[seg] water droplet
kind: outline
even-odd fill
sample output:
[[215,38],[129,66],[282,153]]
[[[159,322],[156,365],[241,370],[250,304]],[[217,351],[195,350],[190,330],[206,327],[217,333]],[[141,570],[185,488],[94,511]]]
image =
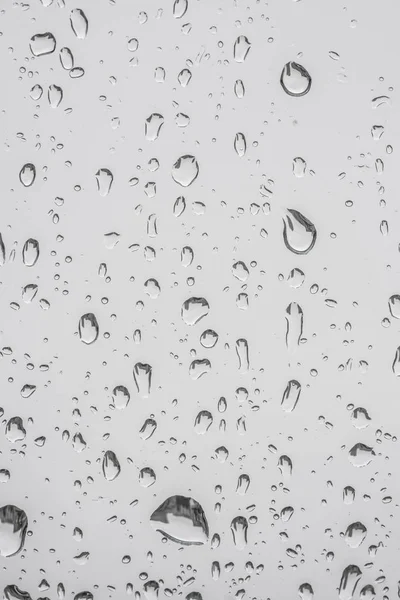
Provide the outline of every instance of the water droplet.
[[352,504],[355,498],[355,492],[354,488],[350,486],[346,486],[343,490],[343,500],[344,504],[348,505]]
[[51,107],[53,108],[57,108],[61,102],[63,98],[63,92],[62,88],[54,84],[49,86],[48,91],[48,101]]
[[83,315],[80,319],[78,327],[79,332],[79,336],[82,342],[88,345],[91,344],[97,340],[99,333],[99,326],[96,318],[93,313],[88,313]]
[[157,428],[157,424],[155,420],[150,418],[144,422],[144,423],[139,433],[141,439],[146,440],[150,438],[153,434]]
[[159,584],[155,581],[149,581],[144,584],[144,585],[143,589],[146,600],[155,600],[158,598],[159,590]]
[[156,279],[151,278],[145,282],[144,286],[146,294],[152,299],[157,299],[161,291],[161,289]]
[[283,239],[286,247],[294,253],[297,254],[306,254],[311,251],[315,244],[317,237],[317,232],[315,226],[306,217],[296,210],[292,209],[287,209],[287,213],[283,221]]
[[294,512],[294,511],[293,507],[289,506],[287,506],[281,510],[280,516],[282,521],[284,522],[288,522],[292,516]]
[[208,411],[204,410],[200,411],[196,417],[194,425],[194,429],[197,434],[202,435],[206,433],[213,423],[213,419],[212,414]]
[[133,374],[138,393],[143,397],[148,397],[151,391],[152,367],[148,364],[140,363],[136,363],[133,370]]
[[127,388],[123,385],[119,385],[114,388],[112,394],[113,403],[116,409],[121,410],[125,409],[129,403],[130,399],[130,394]]
[[28,525],[28,521],[26,513],[21,509],[13,505],[7,505],[0,508],[0,555],[4,557],[10,557],[20,552],[24,545],[26,533]]
[[185,14],[187,12],[188,6],[188,0],[175,0],[173,6],[173,16],[178,19],[182,18]]
[[400,295],[396,294],[390,297],[388,302],[389,306],[389,309],[392,316],[397,319],[400,319]]
[[145,124],[145,136],[148,141],[155,141],[159,136],[160,131],[164,123],[164,118],[161,114],[153,113],[146,119]]
[[286,455],[282,455],[279,459],[278,464],[278,466],[283,476],[290,476],[292,473],[292,469],[293,467],[291,459],[287,456]]
[[213,348],[216,344],[218,340],[218,335],[214,330],[208,329],[201,334],[200,338],[200,342],[203,347],[208,349]]
[[232,272],[235,278],[237,278],[239,281],[243,282],[247,281],[249,275],[249,271],[245,263],[241,261],[237,261],[232,267]]
[[300,178],[304,177],[307,165],[305,160],[300,157],[297,157],[293,159],[293,165],[292,170],[293,168],[293,173],[296,177]]
[[9,442],[13,443],[24,440],[26,436],[26,431],[24,427],[22,419],[19,417],[14,417],[8,420],[6,427],[5,432],[6,437]]
[[24,287],[22,291],[22,298],[25,303],[29,303],[32,302],[36,295],[38,290],[38,286],[34,284],[29,284],[25,286]]
[[33,86],[30,92],[30,96],[33,100],[38,101],[41,97],[43,93],[43,87],[38,84],[37,84]]
[[299,97],[308,93],[311,87],[312,80],[307,70],[299,64],[294,62],[288,62],[284,67],[281,74],[280,83],[285,92],[291,96]]
[[56,42],[55,38],[52,33],[46,31],[46,33],[34,35],[30,40],[30,48],[33,55],[37,57],[53,53],[56,47]]
[[236,351],[239,363],[239,372],[242,374],[247,373],[249,369],[249,354],[248,343],[246,339],[241,338],[236,341]]
[[172,177],[174,181],[183,187],[188,187],[194,182],[197,177],[199,172],[199,168],[198,163],[195,157],[191,155],[184,155],[179,158],[174,164],[172,170]]
[[308,583],[304,583],[299,586],[299,588],[298,592],[301,599],[302,600],[312,600],[314,596],[314,594],[312,586]]
[[113,451],[109,450],[104,453],[102,466],[103,474],[107,481],[112,481],[117,478],[120,473],[121,469],[120,464],[116,455]]
[[361,545],[365,538],[367,534],[367,530],[365,526],[360,522],[355,522],[347,527],[345,534],[345,540],[348,546],[352,548],[357,548]]
[[303,331],[303,313],[302,308],[295,302],[291,302],[288,306],[286,310],[286,322],[287,326],[286,335],[286,345],[290,352],[291,351],[295,350],[299,344]]
[[375,455],[374,449],[362,443],[358,443],[353,446],[349,452],[349,459],[352,465],[356,467],[363,467],[368,465],[372,460]]
[[242,80],[236,80],[234,87],[234,92],[235,94],[238,99],[242,99],[244,97],[245,93],[245,88]]
[[238,516],[233,519],[231,523],[231,529],[234,543],[237,549],[241,550],[244,549],[247,544],[247,539],[248,523],[246,518],[242,516]]
[[351,417],[353,426],[357,428],[358,429],[362,429],[368,427],[369,423],[371,420],[367,411],[367,410],[361,407],[358,407],[353,410]]
[[250,50],[251,45],[247,37],[241,34],[236,40],[234,44],[234,51],[233,49],[234,60],[239,63],[243,63],[245,60]]
[[37,388],[35,385],[29,384],[25,384],[22,388],[20,393],[22,397],[26,399],[33,395]]
[[394,360],[392,364],[392,370],[396,377],[400,377],[400,345],[396,350]]
[[185,210],[186,206],[186,202],[184,197],[180,195],[176,200],[173,207],[173,213],[175,217],[178,217],[182,215]]
[[189,83],[192,77],[192,72],[188,69],[183,69],[178,75],[178,81],[182,87],[186,87]]
[[246,494],[248,490],[250,483],[250,477],[246,474],[241,474],[238,479],[236,490],[237,493],[242,496]]
[[304,283],[305,277],[305,275],[303,271],[297,268],[295,268],[290,271],[287,280],[290,286],[291,287],[296,289],[300,287]]
[[22,252],[23,262],[26,266],[31,267],[35,265],[39,257],[40,252],[39,251],[39,244],[37,240],[30,238],[24,244]]
[[207,519],[201,506],[195,499],[178,495],[170,497],[161,504],[152,514],[150,518],[154,528],[169,539],[175,542],[185,545],[200,545],[207,542],[209,534]]
[[68,47],[64,47],[60,49],[59,56],[62,67],[66,70],[71,70],[74,66],[74,59],[71,51]]
[[113,181],[113,174],[109,169],[105,168],[100,168],[96,173],[95,178],[96,176],[97,189],[100,195],[100,196],[104,197],[108,195],[111,189]]
[[26,187],[30,187],[34,182],[36,177],[36,170],[35,166],[31,163],[26,163],[21,169],[19,175],[20,182]]
[[184,302],[181,309],[181,316],[183,320],[187,325],[192,326],[199,322],[202,318],[208,315],[210,308],[209,304],[205,298],[195,297],[191,297]]
[[352,600],[355,590],[359,581],[361,577],[362,573],[358,566],[354,565],[348,565],[343,571],[339,587],[339,596],[340,600]]
[[192,379],[196,380],[203,376],[211,371],[211,362],[207,359],[195,359],[190,365],[189,370],[189,374]]
[[236,133],[234,143],[234,148],[236,152],[239,157],[243,157],[246,153],[247,146],[246,141],[244,134],[239,132],[240,133]]
[[292,412],[295,408],[297,404],[300,397],[301,389],[301,384],[296,380],[290,380],[287,385],[282,398],[281,405],[282,409],[286,412]]
[[370,584],[367,584],[361,589],[360,594],[360,600],[373,600],[375,597],[375,591],[374,587]]
[[4,588],[3,594],[5,599],[6,600],[33,600],[28,592],[22,590],[15,585],[9,585]]
[[75,35],[79,39],[85,39],[88,31],[88,21],[84,12],[81,9],[77,8],[71,11],[70,16],[70,21],[71,27]]

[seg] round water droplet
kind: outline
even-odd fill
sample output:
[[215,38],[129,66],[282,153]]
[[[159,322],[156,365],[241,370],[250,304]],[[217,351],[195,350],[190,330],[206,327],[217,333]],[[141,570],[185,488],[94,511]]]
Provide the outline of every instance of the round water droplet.
[[245,134],[238,132],[235,136],[234,144],[234,148],[236,152],[239,157],[243,157],[246,153],[247,144],[246,143],[246,139],[244,135]]
[[152,514],[150,518],[154,528],[169,539],[180,544],[187,545],[200,545],[206,543],[208,539],[209,531],[207,519],[201,506],[195,499],[178,495],[170,497],[161,504]]
[[99,333],[99,328],[97,320],[93,313],[88,313],[83,315],[80,319],[78,328],[81,341],[88,345],[91,344],[97,340]]
[[85,39],[88,31],[88,21],[84,12],[81,9],[77,8],[71,11],[70,16],[70,21],[71,27],[75,35],[79,39]]
[[112,394],[113,403],[116,409],[121,410],[125,409],[129,403],[130,399],[130,394],[127,388],[123,385],[119,385],[114,388]]
[[315,244],[317,237],[317,232],[315,226],[303,215],[299,211],[292,209],[287,209],[287,213],[283,220],[283,239],[286,247],[294,253],[297,254],[306,254],[311,251]]
[[4,557],[9,557],[18,553],[22,548],[24,544],[28,523],[27,515],[23,510],[13,505],[7,505],[0,508],[0,555]]
[[35,166],[31,163],[26,163],[21,169],[19,175],[20,182],[26,187],[30,187],[34,182],[36,177],[36,170]]
[[214,330],[208,329],[201,334],[200,338],[200,342],[203,347],[208,349],[213,348],[216,344],[218,340],[218,335]]
[[287,94],[298,97],[302,96],[308,93],[311,87],[312,80],[307,70],[302,66],[294,62],[288,62],[284,67],[281,74],[280,82],[282,87]]
[[191,155],[184,155],[179,158],[174,164],[172,168],[172,177],[174,181],[183,187],[187,187],[191,185],[197,177],[199,173],[199,166],[197,161],[195,157]]
[[204,298],[191,297],[182,304],[181,314],[182,318],[187,325],[192,326],[198,322],[204,317],[208,315],[210,307],[206,299]]
[[348,546],[352,548],[358,548],[363,542],[367,534],[367,530],[365,526],[360,522],[355,522],[347,527],[345,534],[345,540]]
[[56,42],[55,38],[52,33],[46,31],[46,33],[34,35],[30,40],[30,48],[33,55],[38,57],[44,55],[53,53],[56,47]]
[[37,84],[33,86],[30,92],[30,97],[34,100],[36,101],[40,99],[43,93],[43,87],[38,84]]
[[73,68],[74,64],[74,59],[72,53],[70,49],[66,47],[62,47],[59,54],[61,64],[64,69],[66,70],[70,70]]

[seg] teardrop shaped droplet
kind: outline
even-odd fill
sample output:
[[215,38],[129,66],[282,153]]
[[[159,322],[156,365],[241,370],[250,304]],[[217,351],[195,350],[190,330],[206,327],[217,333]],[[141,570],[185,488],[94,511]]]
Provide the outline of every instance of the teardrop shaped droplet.
[[33,55],[37,57],[53,53],[56,47],[56,42],[55,38],[52,33],[46,31],[46,33],[34,35],[30,40],[30,48]]
[[286,247],[294,253],[299,255],[306,254],[311,251],[315,244],[317,237],[317,232],[315,226],[303,215],[299,211],[292,209],[287,209],[287,213],[283,220],[283,239]]
[[197,177],[199,173],[199,166],[197,161],[195,157],[191,155],[184,155],[177,159],[172,168],[172,177],[174,181],[183,187],[188,187],[194,182]]
[[95,178],[96,176],[97,189],[101,197],[105,197],[109,194],[113,181],[113,174],[109,169],[105,168],[100,168],[96,173]]
[[234,60],[239,63],[243,63],[245,60],[250,50],[251,45],[247,37],[241,34],[236,40],[234,44],[234,51],[233,49]]
[[104,478],[108,481],[112,481],[117,478],[120,473],[121,469],[120,464],[116,455],[113,451],[109,450],[105,452],[103,459],[102,467]]
[[0,508],[0,555],[4,557],[10,557],[20,552],[24,545],[26,533],[28,525],[28,521],[26,513],[21,509],[13,505],[7,505]]
[[23,247],[22,254],[23,262],[26,266],[31,267],[35,265],[39,257],[40,252],[39,249],[39,244],[37,240],[30,238],[25,242]]
[[142,395],[142,397],[148,397],[151,391],[152,367],[148,364],[140,363],[136,363],[133,370],[133,374],[138,393]]
[[209,530],[207,520],[201,505],[193,498],[177,495],[170,497],[161,504],[152,514],[150,518],[152,524],[154,528],[169,539],[180,544],[187,545],[201,545],[207,542],[209,534]]
[[281,405],[282,409],[286,412],[292,412],[295,408],[297,404],[300,397],[301,389],[301,384],[296,380],[290,380],[287,385],[282,398]]
[[88,21],[84,12],[81,9],[77,8],[71,11],[70,16],[70,21],[71,27],[75,35],[79,39],[85,39],[88,31]]
[[373,448],[366,445],[362,443],[357,443],[350,449],[349,454],[349,460],[353,466],[358,467],[363,467],[368,465],[372,461],[375,454]]
[[194,428],[195,432],[199,435],[204,435],[208,430],[211,426],[213,422],[213,418],[211,412],[204,410],[199,412],[195,419]]
[[352,548],[358,548],[364,541],[367,534],[367,529],[362,523],[358,521],[351,524],[347,527],[344,538],[348,546]]
[[340,600],[352,600],[355,590],[359,581],[361,577],[362,573],[358,566],[354,565],[348,565],[343,571],[339,587],[339,596]]
[[231,529],[234,543],[237,549],[241,550],[245,548],[247,544],[248,523],[246,518],[242,516],[238,516],[233,519],[231,523]]
[[234,147],[235,151],[239,157],[243,157],[246,153],[247,146],[246,139],[244,135],[245,134],[238,132],[240,133],[236,133],[234,143]]
[[203,318],[209,314],[210,307],[206,299],[197,297],[191,297],[184,302],[181,309],[181,316],[183,320],[187,325],[192,326],[199,322]]
[[308,93],[311,87],[312,80],[310,75],[306,69],[301,65],[295,62],[288,62],[284,67],[281,74],[280,82],[283,89],[288,95],[298,97],[302,96]]
[[21,169],[19,175],[20,182],[26,187],[30,187],[34,182],[36,177],[36,170],[35,166],[31,163],[26,163]]
[[160,131],[164,123],[164,118],[161,114],[153,113],[146,119],[145,124],[145,136],[148,141],[155,141],[159,136]]
[[96,318],[93,313],[88,313],[83,315],[80,319],[78,327],[79,332],[79,336],[82,342],[88,345],[91,344],[97,340],[99,333],[99,326]]
[[292,469],[293,467],[291,459],[286,455],[282,455],[279,459],[278,464],[278,466],[282,475],[287,477],[291,475],[292,473]]

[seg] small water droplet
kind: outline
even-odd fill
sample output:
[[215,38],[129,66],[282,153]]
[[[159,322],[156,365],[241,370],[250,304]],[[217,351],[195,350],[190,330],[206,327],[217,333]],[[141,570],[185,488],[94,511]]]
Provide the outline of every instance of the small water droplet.
[[283,89],[288,95],[298,97],[302,96],[308,93],[311,87],[312,80],[307,70],[301,65],[295,62],[288,62],[284,67],[281,74],[280,82]]

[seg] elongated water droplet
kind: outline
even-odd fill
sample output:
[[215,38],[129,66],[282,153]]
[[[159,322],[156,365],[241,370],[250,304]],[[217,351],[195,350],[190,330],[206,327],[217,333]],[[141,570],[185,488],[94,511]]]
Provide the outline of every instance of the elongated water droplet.
[[288,283],[291,287],[295,289],[299,288],[303,284],[305,279],[305,275],[303,271],[297,268],[293,268],[290,272],[287,279]]
[[285,92],[291,96],[299,97],[308,93],[311,87],[312,80],[310,75],[306,69],[301,65],[295,62],[288,62],[284,67],[281,74],[280,83]]
[[21,169],[19,175],[20,182],[26,187],[30,187],[34,182],[36,177],[36,170],[35,166],[31,163],[26,163]]
[[177,159],[172,168],[172,177],[174,181],[183,187],[187,187],[191,185],[197,177],[199,172],[199,166],[197,161],[195,157],[191,155],[184,155]]
[[400,377],[400,345],[396,350],[394,359],[392,365],[392,370],[396,377]]
[[314,247],[317,237],[317,232],[315,226],[303,215],[299,211],[292,209],[287,209],[287,213],[283,220],[283,239],[287,248],[296,254],[307,254]]
[[200,435],[204,435],[208,430],[211,426],[213,422],[213,418],[211,412],[204,410],[199,412],[195,419],[194,428],[195,432]]
[[194,254],[193,249],[188,246],[186,246],[182,248],[181,253],[181,263],[183,267],[189,267],[192,263],[194,258]]
[[33,55],[37,57],[53,53],[56,47],[56,42],[55,38],[52,33],[46,31],[46,33],[34,35],[30,40],[30,48]]
[[300,342],[303,331],[303,312],[300,306],[295,302],[291,302],[288,306],[286,310],[286,322],[287,326],[286,335],[286,345],[289,351],[294,351],[298,346]]
[[245,548],[247,544],[247,539],[248,523],[246,518],[242,516],[238,516],[233,519],[231,523],[231,529],[234,543],[237,549],[241,550]]
[[245,88],[242,80],[236,80],[234,87],[234,92],[237,98],[241,99],[244,97],[245,93]]
[[62,88],[54,84],[49,86],[48,91],[48,99],[49,103],[52,108],[57,108],[61,102],[63,98],[63,92]]
[[237,493],[242,496],[246,494],[248,490],[250,483],[250,477],[246,474],[241,474],[238,479],[236,490]]
[[60,60],[62,67],[66,70],[71,70],[74,66],[74,59],[71,50],[67,47],[63,47],[62,49],[61,47],[59,54]]
[[39,244],[37,240],[30,238],[24,244],[22,252],[23,262],[26,266],[31,267],[35,265],[39,257],[40,252],[39,251]]
[[81,9],[77,8],[71,11],[70,16],[70,21],[71,27],[75,35],[79,39],[85,39],[88,31],[88,21],[84,12]]
[[178,495],[170,497],[161,504],[152,514],[150,518],[152,524],[155,529],[172,541],[185,545],[200,545],[207,542],[209,534],[207,519],[201,506],[195,499]]
[[234,148],[236,152],[239,157],[243,157],[246,153],[247,146],[246,141],[244,134],[239,132],[235,136],[234,144]]
[[114,388],[112,394],[113,403],[116,409],[122,410],[128,406],[130,399],[130,394],[127,388],[123,385],[119,385]]
[[286,455],[282,455],[279,459],[278,464],[278,466],[283,476],[290,476],[292,473],[292,469],[293,467],[291,459],[287,456]]
[[112,481],[117,478],[120,473],[121,469],[120,464],[116,455],[113,451],[109,450],[104,453],[102,466],[103,474],[107,481]]
[[133,370],[133,374],[138,393],[143,397],[148,397],[151,391],[152,367],[148,364],[140,363],[136,363]]
[[243,63],[245,60],[250,50],[251,45],[247,37],[241,34],[236,40],[234,44],[234,51],[233,49],[234,60],[239,63]]
[[282,409],[286,412],[292,412],[295,408],[297,404],[300,397],[301,389],[301,384],[296,380],[290,380],[287,385],[282,398],[281,405]]
[[355,492],[354,488],[350,486],[346,486],[343,490],[343,500],[344,504],[348,505],[352,504],[355,498]]
[[195,297],[191,297],[184,302],[181,309],[181,316],[183,320],[187,325],[192,326],[199,322],[203,318],[208,315],[210,308],[209,304],[205,298]]
[[150,418],[149,417],[144,423],[140,430],[139,434],[141,438],[141,439],[146,440],[150,438],[153,434],[157,428],[157,424],[155,420]]
[[80,319],[78,327],[79,335],[81,341],[88,345],[91,344],[97,340],[99,333],[99,326],[96,318],[93,313],[88,313],[83,315]]
[[292,516],[294,512],[294,511],[293,507],[289,506],[287,506],[281,510],[280,516],[282,521],[284,522],[288,522]]
[[25,303],[29,303],[32,302],[36,295],[38,290],[38,286],[34,284],[29,284],[25,286],[24,287],[22,291],[22,298]]
[[352,465],[356,467],[363,467],[368,465],[372,461],[375,454],[373,448],[366,445],[362,443],[357,443],[350,449],[349,454],[349,459]]
[[362,523],[358,521],[353,523],[347,527],[345,534],[345,540],[348,546],[352,548],[357,548],[361,545],[365,538],[367,534],[367,529]]
[[239,372],[242,374],[247,373],[249,369],[249,354],[248,343],[246,339],[241,338],[236,341],[236,351],[239,363]]
[[10,557],[20,552],[24,545],[26,533],[28,525],[28,521],[26,513],[21,509],[13,505],[7,505],[0,508],[0,555],[4,557]]
[[297,157],[293,159],[293,173],[296,177],[300,178],[304,177],[307,165],[305,160],[300,157]]
[[185,14],[188,8],[188,0],[175,0],[173,6],[173,16],[177,19],[178,19],[182,18]]
[[397,319],[400,319],[400,295],[396,294],[395,294],[390,297],[388,302],[389,306],[389,309],[392,316]]
[[355,590],[359,581],[361,577],[362,573],[358,566],[354,565],[348,565],[343,571],[339,587],[339,596],[340,600],[352,600]]
[[186,208],[186,202],[184,197],[180,195],[176,200],[173,207],[173,213],[175,217],[178,217],[182,215]]
[[105,168],[100,168],[96,173],[96,177],[97,189],[100,195],[100,196],[104,197],[108,195],[110,191],[113,181],[113,174],[109,169]]
[[182,87],[186,87],[189,83],[192,77],[192,74],[190,70],[185,68],[178,74],[178,81]]
[[153,113],[146,119],[145,126],[145,136],[148,141],[155,141],[158,137],[161,129],[164,123],[164,118],[161,114]]

